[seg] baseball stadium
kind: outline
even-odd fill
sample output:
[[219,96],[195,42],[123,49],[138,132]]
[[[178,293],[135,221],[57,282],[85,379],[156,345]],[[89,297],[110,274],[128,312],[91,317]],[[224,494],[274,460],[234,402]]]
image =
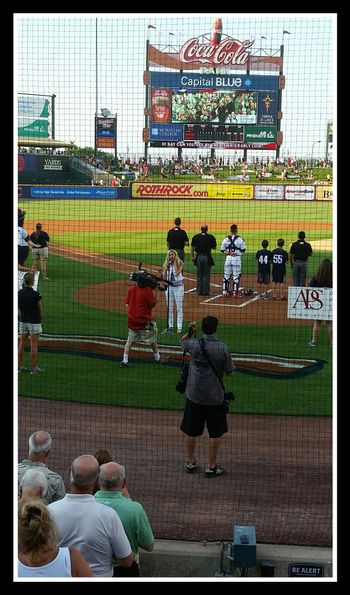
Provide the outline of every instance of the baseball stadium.
[[[18,297],[31,271],[42,312],[35,364],[31,339],[15,352],[15,382],[14,465],[28,457],[28,438],[40,429],[51,434],[52,444],[46,465],[60,475],[69,494],[72,462],[79,457],[107,448],[115,462],[125,466],[128,492],[145,509],[158,548],[165,542],[217,544],[223,549],[234,540],[235,527],[254,528],[257,544],[332,549],[334,539],[333,464],[334,460],[333,283],[321,284],[322,264],[335,262],[333,131],[333,93],[319,95],[318,78],[332,90],[335,28],[334,15],[275,15],[269,23],[264,15],[129,15],[16,15],[15,79],[18,127],[14,216],[29,248],[27,257],[14,268]],[[203,336],[202,321],[209,316],[218,320],[215,338],[223,344],[235,367],[231,375],[222,367],[224,390],[233,393],[214,468],[223,471],[209,480],[208,446],[212,438],[206,428],[196,435],[195,472],[189,471],[188,436],[181,427],[193,380],[187,382],[185,394],[176,390],[184,362],[195,368],[197,359],[184,349],[184,340],[194,344]],[[134,287],[155,297],[149,320],[156,339],[144,340],[150,326],[132,326],[130,297]],[[218,577],[261,576],[257,563],[227,561],[225,572],[222,554]],[[181,276],[169,277],[170,250],[182,250]],[[24,338],[22,311],[16,301],[14,328],[20,347]],[[275,274],[276,254],[283,255],[285,270],[280,279]],[[212,256],[212,264],[201,269],[203,254]],[[171,244],[180,230],[185,242]],[[321,575],[335,580],[328,565]],[[301,261],[304,278],[295,276]],[[310,252],[295,252],[307,244]],[[203,389],[198,402],[206,403]]]

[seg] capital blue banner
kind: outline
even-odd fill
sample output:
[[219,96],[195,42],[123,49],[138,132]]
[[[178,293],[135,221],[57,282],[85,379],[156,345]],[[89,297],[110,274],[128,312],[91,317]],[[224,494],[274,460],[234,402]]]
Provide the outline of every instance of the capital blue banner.
[[213,89],[224,90],[245,90],[268,91],[278,91],[279,76],[263,75],[250,75],[246,74],[242,75],[224,75],[193,73],[189,72],[183,73],[161,72],[150,72],[151,81],[150,86],[154,88],[178,88],[188,91],[193,90],[204,89],[208,90]]

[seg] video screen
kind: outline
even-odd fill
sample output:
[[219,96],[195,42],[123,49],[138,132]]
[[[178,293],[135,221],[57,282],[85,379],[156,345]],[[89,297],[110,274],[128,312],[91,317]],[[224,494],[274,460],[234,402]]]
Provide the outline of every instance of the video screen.
[[172,95],[172,123],[199,123],[240,124],[257,124],[257,118],[258,92],[236,91],[205,91],[189,92],[175,91]]

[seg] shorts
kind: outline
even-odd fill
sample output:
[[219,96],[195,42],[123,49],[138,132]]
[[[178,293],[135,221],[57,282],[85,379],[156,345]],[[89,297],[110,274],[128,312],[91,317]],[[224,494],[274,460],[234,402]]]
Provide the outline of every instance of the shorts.
[[270,283],[270,273],[258,273],[258,283],[261,284],[266,284]]
[[42,327],[41,323],[20,322],[19,327],[19,331],[21,335],[23,334],[27,335],[28,334],[38,334],[42,333]]
[[272,277],[272,281],[276,283],[284,283],[285,279],[285,274],[280,274],[276,273],[274,274],[273,272]]
[[183,418],[180,428],[187,436],[196,437],[202,435],[206,424],[210,438],[219,438],[228,431],[226,413],[221,405],[210,406],[206,405],[200,405],[191,401],[187,398],[184,411]]
[[138,330],[128,329],[128,341],[133,342],[141,342],[147,344],[151,344],[157,342],[157,336],[158,330],[156,322],[152,321],[147,325],[145,329]]
[[44,247],[42,248],[33,248],[32,251],[32,255],[33,259],[37,259],[44,260],[48,259],[48,247]]
[[25,264],[25,262],[28,257],[29,253],[29,246],[18,246],[18,264],[21,264],[23,267]]

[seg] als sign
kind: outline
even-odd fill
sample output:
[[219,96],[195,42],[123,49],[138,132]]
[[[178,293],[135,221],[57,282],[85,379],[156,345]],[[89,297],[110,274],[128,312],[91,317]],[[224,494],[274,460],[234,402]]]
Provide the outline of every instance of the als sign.
[[289,318],[309,320],[333,320],[333,288],[302,287],[293,287],[288,287],[288,310],[287,317]]

